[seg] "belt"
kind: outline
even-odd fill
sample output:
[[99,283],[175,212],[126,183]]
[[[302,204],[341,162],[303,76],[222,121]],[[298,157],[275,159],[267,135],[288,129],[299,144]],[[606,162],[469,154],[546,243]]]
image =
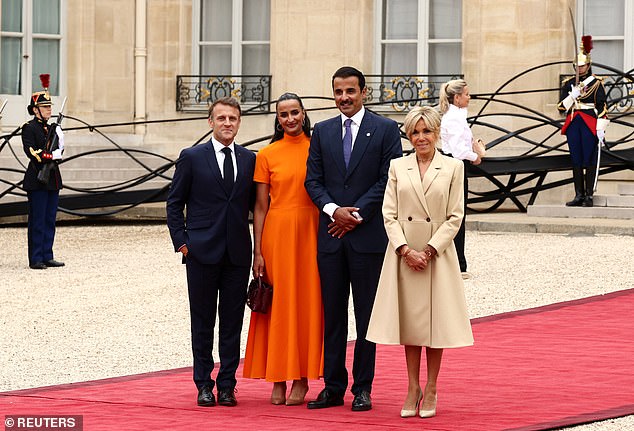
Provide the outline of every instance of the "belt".
[[578,103],[574,105],[574,110],[594,110],[595,108],[595,104],[591,103]]

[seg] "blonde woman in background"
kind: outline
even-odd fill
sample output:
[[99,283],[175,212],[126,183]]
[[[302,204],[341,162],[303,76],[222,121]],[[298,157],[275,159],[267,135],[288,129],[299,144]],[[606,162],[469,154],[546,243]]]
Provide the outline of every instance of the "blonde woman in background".
[[[442,116],[440,131],[443,154],[450,156],[464,162],[464,207],[466,216],[467,199],[468,195],[467,164],[480,165],[483,153],[475,152],[475,149],[484,150],[484,145],[480,139],[474,140],[471,130],[467,121],[467,109],[470,99],[469,88],[463,79],[449,81],[441,86],[439,98],[439,109]],[[463,217],[462,223],[454,241],[463,278],[470,278],[467,268],[467,263],[465,255],[465,217]]]

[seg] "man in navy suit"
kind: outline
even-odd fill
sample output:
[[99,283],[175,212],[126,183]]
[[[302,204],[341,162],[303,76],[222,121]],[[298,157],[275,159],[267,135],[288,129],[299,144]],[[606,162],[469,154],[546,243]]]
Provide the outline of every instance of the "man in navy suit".
[[[234,395],[236,383],[235,374],[240,360],[240,340],[252,252],[248,216],[254,201],[253,175],[255,164],[255,154],[233,142],[241,122],[241,107],[234,98],[221,98],[210,106],[208,122],[213,131],[211,140],[205,144],[184,149],[178,159],[167,201],[167,222],[175,250],[182,253],[186,268],[191,320],[193,363],[193,378],[198,390],[197,405],[213,407],[217,403],[212,389],[217,385],[218,405],[234,406],[238,403]],[[219,346],[220,366],[215,383],[211,376],[214,366],[212,350],[217,306],[219,317]]]
[[321,280],[325,324],[324,343],[324,375],[325,387],[316,400],[308,403],[308,409],[323,408],[342,405],[348,382],[348,372],[345,366],[348,318],[348,301],[351,285],[353,298],[357,337],[354,352],[352,392],[354,396],[352,411],[363,411],[372,409],[370,393],[374,376],[376,346],[365,339],[387,242],[381,211],[390,160],[402,156],[402,146],[398,127],[395,122],[366,110],[362,104],[366,93],[365,78],[359,70],[346,66],[337,70],[332,79],[335,103],[342,114],[315,125],[310,146],[305,187],[312,200],[321,211],[318,239],[318,263]]

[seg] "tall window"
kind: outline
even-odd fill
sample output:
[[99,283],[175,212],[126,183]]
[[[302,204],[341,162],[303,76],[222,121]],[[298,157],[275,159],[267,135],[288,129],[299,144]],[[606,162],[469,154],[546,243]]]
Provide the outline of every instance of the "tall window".
[[270,0],[196,0],[194,10],[201,11],[194,19],[194,28],[195,46],[194,55],[195,69],[201,75],[262,75],[269,74],[270,66]]
[[38,77],[42,73],[48,73],[52,76],[49,90],[52,95],[58,95],[60,89],[59,82],[61,62],[61,42],[62,38],[61,23],[61,12],[62,0],[2,0],[0,12],[0,94],[11,95],[30,95],[31,92],[41,90],[41,84]]
[[592,36],[594,48],[591,53],[592,61],[614,67],[623,70],[628,70],[634,67],[634,0],[578,0],[578,19],[582,20],[582,34]]
[[378,35],[377,50],[378,54],[375,69],[386,75],[403,74],[457,74],[461,72],[462,24],[462,0],[376,0],[377,22]]

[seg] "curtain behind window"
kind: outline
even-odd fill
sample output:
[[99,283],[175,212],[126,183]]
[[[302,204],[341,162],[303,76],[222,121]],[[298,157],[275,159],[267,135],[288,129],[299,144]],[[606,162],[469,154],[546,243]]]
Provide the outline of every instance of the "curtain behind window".
[[[461,67],[462,0],[382,0],[381,57],[381,73],[387,75],[436,74],[460,74]],[[420,13],[428,10],[428,15],[423,22],[419,22]]]
[[270,39],[270,0],[243,0],[243,19],[242,26],[243,32],[242,36],[243,44],[242,55],[241,59],[242,65],[242,74],[247,75],[261,75],[268,74],[270,70],[270,51],[268,42]]
[[417,74],[417,56],[418,44],[416,43],[418,36],[418,24],[417,20],[418,12],[418,0],[385,0],[383,3],[383,25],[381,37],[384,41],[382,45],[382,73],[387,75],[402,74]]
[[59,95],[60,55],[60,0],[33,0],[33,4],[32,31],[33,35],[32,50],[32,87],[33,91],[37,91],[41,90],[40,74],[47,73],[51,75],[49,91],[51,95]]
[[624,45],[625,23],[624,18],[625,0],[585,0],[584,4],[583,17],[584,26],[583,34],[592,35],[594,48],[591,53],[592,61],[612,66],[620,69],[624,69]]
[[462,58],[462,45],[460,41],[462,36],[462,0],[430,0],[429,9],[429,38],[428,73],[432,75],[437,74],[457,74],[461,72]]
[[1,15],[0,30],[2,33],[0,40],[0,93],[5,94],[11,94],[15,95],[20,94],[21,87],[22,43],[22,0],[3,0],[1,3]]

